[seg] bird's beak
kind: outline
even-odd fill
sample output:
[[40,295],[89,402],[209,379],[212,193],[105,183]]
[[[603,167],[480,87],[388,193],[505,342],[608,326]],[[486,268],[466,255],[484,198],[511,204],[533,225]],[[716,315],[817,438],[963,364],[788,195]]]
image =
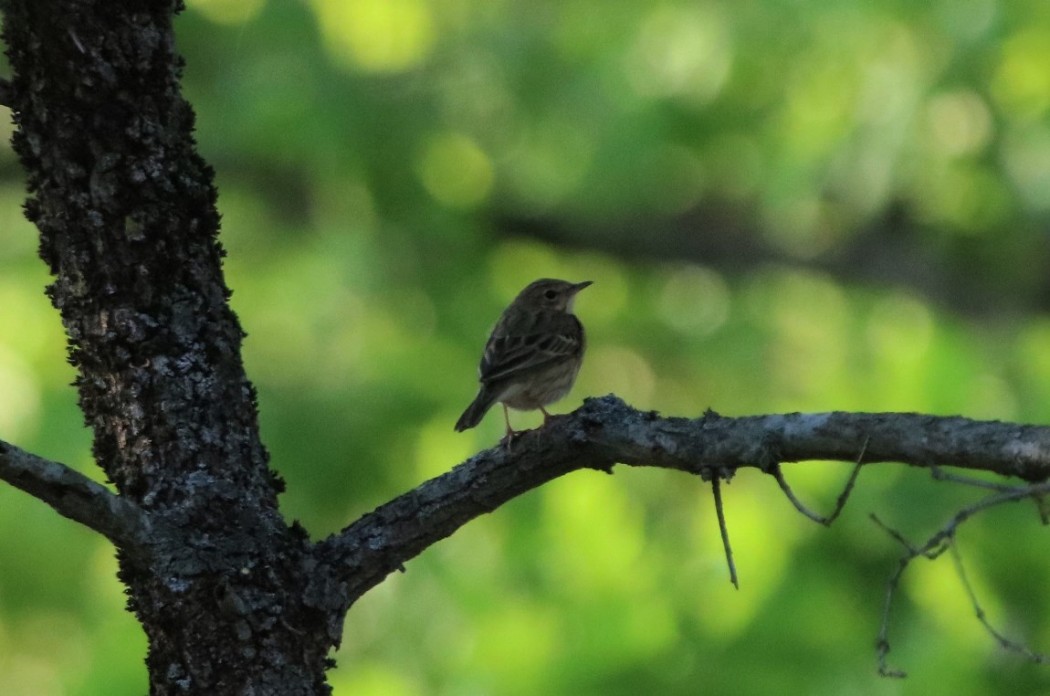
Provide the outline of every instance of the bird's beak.
[[591,285],[593,281],[582,281],[584,282],[577,283],[571,286],[571,292],[568,296],[565,308],[567,312],[572,313],[574,309],[575,296],[578,292]]

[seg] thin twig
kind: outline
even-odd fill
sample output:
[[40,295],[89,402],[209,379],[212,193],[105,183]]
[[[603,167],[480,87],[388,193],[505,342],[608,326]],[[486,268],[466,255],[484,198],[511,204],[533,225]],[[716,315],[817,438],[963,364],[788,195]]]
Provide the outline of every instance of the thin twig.
[[888,637],[889,621],[894,596],[904,571],[914,556],[908,556],[899,560],[898,567],[887,583],[882,618],[876,643],[877,655],[877,665],[879,676],[893,678],[905,678],[908,674],[902,670],[889,668],[887,658],[891,648]]
[[712,479],[712,489],[722,542],[730,575],[730,579],[735,588],[739,590],[739,585],[725,518],[720,488],[720,477],[716,474]]
[[870,441],[870,435],[865,439],[845,487],[836,500],[836,505],[828,519],[827,524],[829,527],[839,515],[843,509],[854,487],[863,463],[863,459]]
[[[988,481],[945,471],[941,467],[935,466],[931,468],[932,476],[935,480],[951,482],[1004,493],[1016,492],[1028,494],[1031,490],[1031,485],[1017,486]],[[1050,526],[1050,508],[1044,495],[1033,493],[1031,497],[1036,507],[1036,511],[1039,516],[1041,524]]]
[[956,483],[969,486],[1000,492],[1009,492],[1019,490],[1027,486],[1016,486],[989,481],[946,471],[941,467],[937,466],[931,466],[931,476],[936,480]]
[[870,519],[909,552],[899,559],[897,568],[888,581],[886,589],[883,611],[876,643],[877,655],[877,668],[880,676],[891,678],[905,678],[908,673],[898,669],[893,669],[888,666],[887,658],[891,648],[888,636],[890,617],[894,596],[897,590],[901,578],[908,565],[918,556],[922,555],[921,551],[912,544],[897,530],[887,525],[876,515],[872,512]]
[[912,545],[900,532],[884,523],[876,514],[872,513],[868,516],[872,521],[892,538],[908,550],[910,557],[919,556],[922,552]]
[[[887,583],[886,598],[877,643],[878,672],[882,676],[899,678],[906,676],[905,672],[888,667],[886,658],[891,649],[888,638],[889,622],[893,600],[899,586],[900,579],[909,564],[919,556],[933,560],[949,549],[955,556],[954,541],[958,528],[973,515],[1002,504],[1040,496],[1050,493],[1050,481],[1023,487],[1016,487],[988,496],[969,506],[960,510],[943,526],[920,546],[913,545],[899,532],[888,526],[873,514],[871,518],[876,524],[907,549],[907,553],[899,559],[898,567]],[[1001,645],[1027,656],[1035,662],[1045,662],[1047,658],[1005,638],[989,625],[956,556],[957,568],[973,604],[979,620]]]
[[819,524],[826,525],[826,518],[811,510],[799,500],[786,480],[783,475],[782,470],[779,464],[775,464],[771,469],[771,473],[788,499],[799,512],[809,519]]
[[988,621],[986,614],[978,600],[967,575],[956,543],[951,543],[949,546],[954,564],[959,578],[969,598],[974,611],[977,618],[992,637],[1005,649],[1021,654],[1033,662],[1040,664],[1050,663],[1050,657],[1042,653],[1035,651],[1024,645],[1007,638]]
[[788,499],[797,510],[811,520],[825,526],[829,526],[835,521],[842,511],[854,487],[861,468],[870,437],[865,439],[850,475],[842,491],[837,498],[835,506],[829,516],[823,516],[811,510],[798,499],[784,477],[780,465],[776,464],[771,468],[771,472]]

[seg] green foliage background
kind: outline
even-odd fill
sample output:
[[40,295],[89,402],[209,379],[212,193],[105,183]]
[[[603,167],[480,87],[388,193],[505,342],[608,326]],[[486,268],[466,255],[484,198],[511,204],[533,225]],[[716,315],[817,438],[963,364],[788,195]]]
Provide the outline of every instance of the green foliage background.
[[[463,435],[450,427],[472,396],[478,351],[499,310],[530,280],[544,276],[596,281],[577,302],[591,345],[577,388],[556,410],[570,411],[586,396],[616,392],[635,406],[680,415],[847,409],[917,411],[1036,422],[1050,420],[1050,323],[1038,302],[1050,228],[1050,5],[1043,0],[673,2],[445,0],[190,0],[177,28],[202,152],[217,170],[232,301],[248,333],[244,360],[260,392],[263,435],[288,486],[283,509],[319,538],[500,438],[498,414]],[[794,512],[770,478],[745,471],[726,489],[727,512],[742,582],[738,592],[728,584],[708,489],[699,481],[664,471],[580,472],[528,494],[429,550],[353,607],[331,679],[336,694],[398,696],[499,694],[1038,694],[1050,691],[1050,671],[1001,650],[980,627],[948,558],[909,570],[893,617],[891,662],[911,672],[904,682],[876,677],[874,647],[885,589],[900,549],[867,519],[871,511],[918,540],[979,492],[932,482],[924,472],[882,464],[864,471],[852,502],[832,530],[820,529]],[[110,546],[22,493],[0,485],[0,689],[5,695],[137,695],[146,692],[143,634],[124,606]],[[35,233],[22,218],[23,180],[9,148],[0,160],[0,437],[96,476],[71,383],[60,322],[42,292],[49,278],[35,254]],[[992,620],[1012,636],[1050,650],[1047,533],[1028,504],[991,512],[964,527],[959,540],[969,574]],[[964,314],[907,286],[822,273],[810,262],[848,246],[896,206],[906,206],[925,252],[979,287],[996,287],[1006,299],[995,312]],[[619,253],[624,235],[672,249],[726,230],[668,225],[713,201],[747,213],[780,261],[726,266]],[[840,463],[790,465],[788,477],[814,506],[829,508],[848,471]],[[567,231],[560,244],[506,231],[499,219],[557,219]],[[517,425],[535,426],[539,418],[518,414]]]

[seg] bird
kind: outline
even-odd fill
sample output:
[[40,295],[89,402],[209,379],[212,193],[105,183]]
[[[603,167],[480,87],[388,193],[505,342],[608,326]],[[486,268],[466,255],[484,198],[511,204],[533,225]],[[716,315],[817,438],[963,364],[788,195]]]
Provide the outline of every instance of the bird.
[[479,367],[480,390],[455,424],[455,431],[461,432],[477,425],[496,401],[503,405],[506,433],[502,441],[507,446],[515,434],[509,420],[508,407],[518,410],[542,410],[545,425],[551,416],[544,407],[566,396],[571,389],[581,366],[585,347],[585,334],[582,324],[572,311],[576,294],[591,285],[593,281],[575,282],[545,278],[530,283],[501,314],[486,343]]

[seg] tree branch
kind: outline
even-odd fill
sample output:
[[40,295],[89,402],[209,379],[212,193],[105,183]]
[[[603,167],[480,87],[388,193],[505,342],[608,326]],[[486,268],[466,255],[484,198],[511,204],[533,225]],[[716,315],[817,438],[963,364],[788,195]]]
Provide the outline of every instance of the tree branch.
[[[902,533],[884,523],[876,514],[869,515],[872,521],[906,549],[906,554],[899,559],[897,568],[887,583],[881,623],[876,644],[878,671],[881,676],[900,679],[907,676],[905,671],[889,667],[887,659],[891,648],[888,636],[891,610],[902,576],[912,562],[919,558],[936,561],[946,550],[952,553],[957,573],[971,601],[976,616],[988,632],[1005,648],[1021,654],[1036,663],[1047,663],[1050,658],[1023,645],[1008,639],[990,624],[967,577],[956,547],[956,534],[960,526],[976,514],[1003,504],[1046,495],[1050,490],[1050,482],[1046,481],[1041,483],[1002,489],[955,513],[950,520],[920,546],[916,546],[907,540]],[[955,479],[959,482],[972,484],[977,482]]]
[[1050,427],[1045,427],[915,414],[881,413],[851,413],[791,414],[727,418],[710,411],[697,419],[659,417],[656,412],[638,412],[613,395],[586,400],[582,408],[567,416],[555,417],[546,427],[520,435],[510,448],[496,447],[482,452],[447,472],[392,500],[318,545],[318,557],[335,575],[329,579],[341,585],[348,605],[394,570],[470,520],[541,484],[574,470],[590,468],[610,472],[615,463],[675,469],[709,478],[713,475],[729,477],[740,467],[754,467],[771,474],[778,463],[817,459],[856,461],[863,449],[863,463],[900,462],[921,467],[946,466],[988,471],[1032,481],[1050,478]]
[[104,535],[117,546],[134,555],[142,550],[148,533],[149,521],[146,513],[137,506],[80,473],[63,464],[39,457],[0,440],[0,478],[48,504],[60,514]]

